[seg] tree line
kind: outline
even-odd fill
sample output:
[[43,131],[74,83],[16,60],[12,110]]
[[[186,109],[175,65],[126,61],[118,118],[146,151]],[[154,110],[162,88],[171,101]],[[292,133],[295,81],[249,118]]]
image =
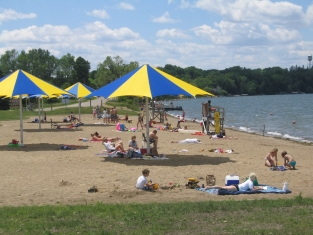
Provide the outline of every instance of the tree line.
[[[244,67],[236,66],[220,70],[215,69],[205,70],[192,66],[184,68],[174,65],[167,64],[163,67],[156,67],[159,69],[198,87],[211,93],[222,96],[243,94],[252,95],[268,95],[290,93],[294,92],[301,93],[313,93],[313,68],[308,68],[297,66],[292,66],[288,69],[286,68],[274,67],[262,69],[249,69]],[[86,59],[68,54],[64,55],[59,59],[52,55],[48,50],[38,49],[32,49],[27,52],[23,50],[19,52],[14,49],[7,51],[0,56],[0,78],[18,69],[21,69],[29,73],[61,88],[66,88],[75,83],[80,82],[93,88],[97,89],[111,82],[138,67],[139,63],[135,61],[125,63],[122,58],[118,56],[114,57],[107,56],[104,61],[99,63],[96,70],[90,71],[90,63]]]

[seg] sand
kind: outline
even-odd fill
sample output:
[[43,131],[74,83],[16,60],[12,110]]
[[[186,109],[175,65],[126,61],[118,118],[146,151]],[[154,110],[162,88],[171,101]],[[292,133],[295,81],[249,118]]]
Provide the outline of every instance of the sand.
[[[40,131],[37,123],[29,123],[29,120],[24,120],[24,139],[25,147],[21,148],[7,146],[12,139],[20,140],[19,121],[9,121],[1,122],[0,155],[1,162],[0,167],[0,206],[43,205],[91,204],[96,202],[111,203],[125,203],[134,202],[138,203],[159,202],[222,200],[236,200],[292,198],[302,193],[303,197],[313,197],[312,182],[312,145],[306,145],[291,141],[230,130],[226,130],[227,135],[233,139],[211,139],[207,136],[196,136],[186,133],[179,133],[164,131],[158,131],[159,141],[159,154],[165,154],[170,160],[156,161],[109,158],[101,158],[94,155],[105,149],[99,142],[84,142],[77,140],[81,137],[89,138],[90,134],[96,131],[103,135],[110,137],[120,136],[126,146],[131,136],[135,134],[141,146],[141,132],[117,132],[114,126],[84,126],[76,130],[58,129],[51,129],[50,123],[43,123]],[[184,187],[190,177],[195,177],[199,179],[199,185],[205,184],[205,177],[209,174],[215,175],[217,185],[224,185],[226,175],[235,174],[239,176],[241,182],[251,171],[257,174],[259,183],[267,184],[281,188],[284,182],[289,182],[290,194],[268,194],[225,196],[212,195]],[[293,155],[297,161],[296,170],[289,170],[282,172],[269,170],[264,164],[264,156],[275,147],[279,150],[278,158],[280,163],[284,163],[280,153],[284,150]],[[159,183],[160,188],[155,193],[136,189],[134,184],[144,168],[148,168],[150,172],[150,177],[154,183]],[[202,144],[180,144],[171,142],[188,138],[197,138],[201,140]],[[80,145],[76,150],[60,150],[62,144]],[[93,123],[98,121],[92,119],[91,115],[82,115],[83,123]],[[201,131],[198,123],[187,122],[188,129]],[[234,150],[234,153],[215,153],[208,150],[218,148],[225,150]],[[88,189],[93,186],[97,186],[99,192],[93,193],[88,193]],[[172,186],[178,183],[182,186],[169,189],[161,189],[161,187]],[[176,126],[177,119],[169,118],[169,122]],[[62,120],[63,116],[54,116],[53,120]],[[135,124],[125,124],[128,128],[137,126]],[[179,152],[184,149],[189,152]],[[131,119],[136,120],[136,116]]]

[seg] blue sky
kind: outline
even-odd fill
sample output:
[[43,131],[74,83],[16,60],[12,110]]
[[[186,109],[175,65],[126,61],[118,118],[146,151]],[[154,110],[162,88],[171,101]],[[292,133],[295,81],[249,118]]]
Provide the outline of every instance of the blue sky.
[[107,56],[120,56],[125,62],[136,61],[140,64],[149,64],[153,66],[162,66],[169,64],[185,67],[193,66],[204,69],[223,69],[235,66],[239,66],[253,69],[277,66],[288,68],[292,65],[307,66],[307,56],[313,54],[313,0],[291,0],[287,1],[253,0],[134,0],[125,1],[105,0],[0,0],[0,56],[7,50],[15,49],[19,51],[39,48],[48,50],[58,58],[68,53],[76,57],[80,56],[89,61],[92,69],[96,69],[98,64],[103,62]]

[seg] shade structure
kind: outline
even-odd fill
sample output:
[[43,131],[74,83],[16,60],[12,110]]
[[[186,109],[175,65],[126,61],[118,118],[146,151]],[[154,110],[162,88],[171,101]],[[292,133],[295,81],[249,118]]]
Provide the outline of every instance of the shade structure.
[[79,99],[79,120],[81,120],[80,115],[81,102],[81,98],[82,98],[89,95],[90,94],[94,91],[96,90],[86,85],[79,82],[65,89],[67,91],[71,93],[76,96],[77,99]]
[[209,96],[214,96],[214,95],[203,90],[179,79],[154,67],[148,65],[144,65],[137,68],[131,72],[127,74],[107,85],[93,92],[86,97],[97,96],[102,96],[105,98],[110,98],[122,96],[133,96],[146,97],[146,135],[148,139],[147,141],[149,142],[149,117],[148,98],[153,98],[165,95],[172,95],[179,96],[177,95],[191,96],[195,97],[196,95]]
[[24,144],[23,137],[22,107],[22,95],[32,95],[37,94],[50,96],[55,95],[60,95],[64,94],[71,95],[70,93],[49,83],[42,80],[22,70],[16,70],[16,71],[0,79],[0,97],[11,97],[19,95],[20,105],[20,142],[22,146]]

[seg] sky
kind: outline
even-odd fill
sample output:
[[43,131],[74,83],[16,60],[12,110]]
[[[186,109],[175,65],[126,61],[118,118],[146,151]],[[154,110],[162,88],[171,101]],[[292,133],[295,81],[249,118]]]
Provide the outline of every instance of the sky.
[[18,52],[41,48],[47,50],[58,59],[69,53],[76,58],[80,56],[89,61],[93,70],[109,56],[113,57],[120,56],[126,64],[136,60],[141,65],[146,64],[163,67],[167,64],[176,65],[184,68],[192,66],[206,70],[213,69],[221,70],[235,66],[253,69],[278,66],[282,68],[289,68],[293,65],[308,66],[308,56],[313,54],[313,0],[289,0],[285,1],[265,0],[133,0],[126,1],[110,0],[0,0],[0,56],[8,50],[14,49]]

